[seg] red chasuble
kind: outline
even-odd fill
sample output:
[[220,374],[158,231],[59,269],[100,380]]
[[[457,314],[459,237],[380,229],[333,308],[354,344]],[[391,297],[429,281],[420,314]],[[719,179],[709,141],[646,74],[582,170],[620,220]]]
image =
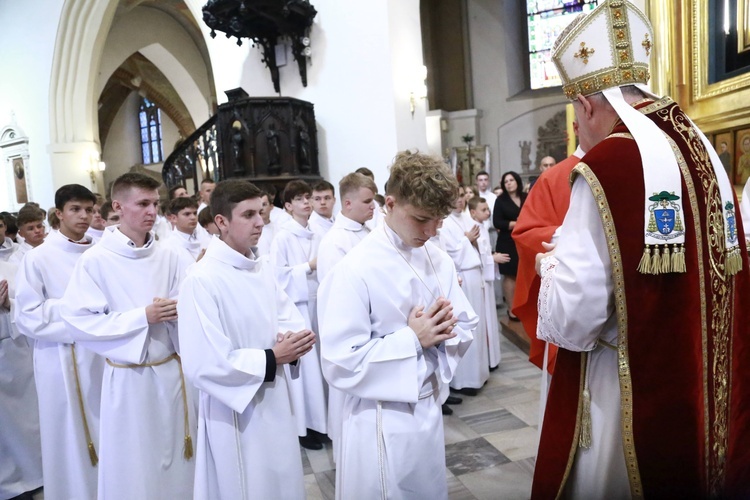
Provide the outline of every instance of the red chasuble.
[[[736,276],[727,272],[721,199],[707,152],[684,114],[670,98],[638,107],[670,137],[683,175],[682,189],[686,239],[686,273],[642,274],[637,270],[644,246],[644,187],[641,161],[637,145],[622,124],[586,155],[572,174],[584,177],[597,198],[610,250],[618,327],[618,371],[621,395],[621,424],[626,465],[633,497],[655,498],[750,498],[750,270],[745,242],[741,240],[743,268]],[[586,355],[559,349],[555,374],[552,379],[535,470],[532,498],[555,498],[561,494],[575,456],[582,413],[581,397]],[[742,234],[742,222],[738,220],[738,234]]]
[[[529,192],[512,233],[518,251],[519,261],[515,293],[512,308],[512,312],[519,317],[531,342],[529,360],[541,369],[543,365],[545,342],[536,338],[537,318],[537,303],[540,285],[540,279],[535,270],[536,254],[545,252],[541,242],[550,242],[556,229],[561,226],[568,209],[571,191],[569,181],[571,171],[581,159],[572,155],[542,174]],[[547,368],[550,374],[554,371],[557,347],[551,344],[549,347]]]

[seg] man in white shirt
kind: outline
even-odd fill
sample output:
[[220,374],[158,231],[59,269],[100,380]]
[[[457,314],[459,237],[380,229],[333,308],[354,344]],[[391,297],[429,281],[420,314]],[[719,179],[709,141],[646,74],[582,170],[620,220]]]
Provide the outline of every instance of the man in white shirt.
[[200,202],[197,211],[199,213],[205,208],[209,205],[211,195],[216,185],[213,180],[206,178],[201,181],[199,192]]
[[[271,245],[271,261],[275,267],[277,280],[286,293],[294,302],[305,320],[307,329],[317,331],[317,313],[316,308],[318,281],[316,272],[319,238],[310,230],[308,222],[312,209],[310,202],[311,187],[303,181],[295,180],[288,183],[284,191],[285,209],[291,214],[291,218],[282,224]],[[297,417],[299,438],[301,445],[309,449],[321,449],[327,433],[327,410],[326,385],[321,371],[317,344],[313,349],[313,353],[300,362],[300,376],[291,383],[294,410]]]
[[457,365],[472,341],[472,332],[478,320],[459,286],[454,265],[448,255],[428,240],[435,235],[440,222],[451,210],[459,189],[456,180],[440,159],[408,152],[397,154],[387,185],[385,204],[388,210],[384,222],[341,260],[325,278],[320,291],[321,341],[324,373],[330,384],[345,393],[342,434],[337,446],[336,499],[358,498],[364,491],[372,498],[448,498],[445,470],[445,447],[440,400],[439,381],[447,384],[453,376]]
[[335,194],[335,188],[331,183],[325,180],[321,180],[312,186],[312,193],[311,200],[313,211],[310,217],[309,222],[311,230],[317,234],[321,238],[332,228],[335,220],[333,212],[336,201]]
[[17,288],[14,319],[19,331],[34,341],[34,375],[38,395],[45,496],[49,498],[95,498],[97,493],[97,476],[100,400],[104,359],[91,351],[75,344],[61,316],[61,300],[79,257],[93,246],[93,240],[86,233],[93,214],[96,198],[92,192],[81,185],[71,184],[59,188],[55,196],[56,215],[60,223],[59,230],[49,234],[44,244],[29,252],[22,261],[16,280]]
[[[486,171],[482,170],[475,175],[476,184],[478,192],[478,196],[483,198],[486,200],[492,215],[497,197],[493,192],[491,188],[489,173]],[[491,227],[489,222],[490,218],[487,223],[488,230]]]
[[315,338],[292,302],[274,282],[273,271],[266,258],[259,258],[254,251],[263,228],[261,190],[246,181],[228,180],[216,184],[210,207],[221,235],[212,239],[205,255],[182,284],[179,300],[179,334],[186,377],[201,391],[200,400],[195,499],[233,499],[247,498],[304,499],[305,492],[300,449],[295,438],[295,421],[292,413],[287,376],[281,365],[294,363],[314,346]]
[[76,342],[106,357],[101,400],[98,484],[98,497],[111,499],[152,498],[192,498],[194,470],[192,438],[195,423],[191,394],[185,386],[178,352],[176,299],[181,277],[184,273],[177,256],[156,242],[152,231],[159,203],[158,182],[143,174],[129,173],[119,177],[112,186],[112,205],[121,215],[120,225],[114,230],[105,232],[101,241],[79,258],[62,301],[62,316]]

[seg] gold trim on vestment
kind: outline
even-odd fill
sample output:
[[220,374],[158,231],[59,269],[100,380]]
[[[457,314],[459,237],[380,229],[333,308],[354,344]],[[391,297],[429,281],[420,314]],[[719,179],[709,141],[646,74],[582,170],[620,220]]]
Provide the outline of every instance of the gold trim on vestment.
[[624,281],[624,275],[620,249],[612,215],[603,189],[597,177],[587,164],[581,162],[574,168],[571,180],[577,175],[581,175],[589,186],[597,204],[610,256],[614,289],[615,306],[618,328],[617,350],[618,354],[618,376],[620,384],[621,424],[622,442],[626,467],[630,485],[632,498],[643,498],[643,491],[634,441],[633,428],[633,406],[632,383],[629,364],[628,341],[628,320]]
[[160,366],[165,364],[172,360],[177,361],[181,385],[181,392],[184,409],[184,442],[183,455],[186,460],[190,460],[193,456],[193,449],[192,438],[190,433],[189,414],[186,385],[182,368],[180,356],[176,353],[172,354],[158,361],[139,364],[126,364],[113,362],[109,358],[105,358],[106,362],[111,366],[117,368],[134,369],[139,368]]
[[556,499],[562,498],[567,480],[571,471],[578,448],[579,437],[581,426],[581,417],[583,409],[583,393],[585,384],[587,361],[588,353],[582,351],[580,358],[581,358],[579,388],[579,395],[574,433],[567,463],[558,491],[556,495]]
[[[705,194],[706,204],[705,228],[708,246],[708,267],[704,266],[703,253],[703,235],[694,184],[685,160],[677,144],[670,138],[669,142],[674,152],[686,183],[694,215],[694,227],[697,238],[701,294],[702,345],[703,355],[704,436],[706,477],[712,496],[720,496],[723,490],[726,472],[726,454],[728,447],[728,429],[731,388],[729,376],[729,367],[731,356],[731,323],[735,282],[727,264],[722,207],[717,181],[705,148],[697,146],[700,139],[689,134],[689,129],[677,126],[676,130],[680,133],[687,145]],[[680,124],[674,115],[673,109],[657,112],[657,117]],[[710,312],[706,309],[706,276],[709,282],[712,308]],[[713,333],[709,345],[708,332],[709,320]],[[713,376],[710,384],[708,379],[709,365]],[[708,360],[709,347],[714,355]]]

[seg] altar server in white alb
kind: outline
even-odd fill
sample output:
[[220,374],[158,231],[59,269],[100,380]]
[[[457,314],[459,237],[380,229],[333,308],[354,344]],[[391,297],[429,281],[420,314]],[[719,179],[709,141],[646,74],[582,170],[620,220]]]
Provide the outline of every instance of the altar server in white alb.
[[331,229],[321,240],[318,253],[317,274],[320,283],[328,273],[346,254],[369,234],[370,230],[364,223],[372,219],[375,208],[374,196],[377,189],[373,180],[368,177],[358,173],[350,173],[342,178],[339,184],[339,192],[341,197],[342,207]]
[[301,499],[305,497],[301,457],[285,371],[277,365],[294,363],[314,345],[315,337],[292,302],[277,285],[267,257],[257,257],[255,249],[263,227],[261,191],[249,182],[236,180],[218,182],[212,195],[210,207],[222,236],[213,239],[201,261],[194,266],[182,285],[178,303],[180,344],[186,377],[200,390],[199,428],[197,445],[195,499]]
[[444,438],[438,380],[448,384],[460,360],[472,341],[472,332],[478,320],[459,285],[454,265],[449,256],[428,240],[435,235],[440,222],[452,209],[452,202],[458,195],[458,183],[439,158],[404,152],[397,156],[390,172],[385,201],[387,212],[384,223],[347,254],[327,275],[320,290],[321,342],[324,374],[329,383],[345,393],[342,434],[338,447],[336,479],[336,498],[447,499]]
[[[316,307],[318,283],[316,271],[319,239],[309,228],[308,220],[312,211],[310,200],[312,192],[310,186],[303,181],[293,180],[286,185],[283,195],[286,209],[291,215],[281,226],[271,245],[271,261],[274,265],[278,282],[297,307],[305,320],[307,329],[317,331],[317,320]],[[294,404],[294,411],[297,418],[300,444],[309,449],[321,449],[327,433],[327,388],[321,372],[318,347],[316,344],[311,355],[300,361],[300,377],[292,381],[292,393]]]
[[97,489],[100,400],[104,358],[74,343],[70,332],[61,317],[61,301],[78,259],[94,245],[92,238],[86,235],[93,214],[96,198],[90,190],[78,184],[69,184],[58,189],[55,195],[55,210],[60,223],[59,231],[50,232],[43,245],[27,253],[17,274],[17,288],[14,320],[20,332],[32,339],[34,346],[34,374],[39,402],[39,414],[41,435],[45,498],[54,499],[96,498]]
[[475,196],[467,201],[470,216],[479,226],[480,235],[477,241],[477,246],[482,264],[482,285],[484,312],[480,319],[486,324],[490,372],[498,367],[501,359],[500,338],[496,307],[496,300],[494,288],[496,264],[510,262],[509,254],[495,252],[485,222],[491,218],[491,212],[488,202],[483,197]]
[[43,243],[46,235],[45,220],[45,215],[44,211],[34,204],[28,203],[19,210],[16,223],[18,227],[18,237],[24,240],[17,246],[15,253],[14,251],[7,261],[18,266],[27,252]]
[[92,243],[97,243],[103,235],[106,225],[106,220],[101,213],[101,207],[106,202],[102,199],[100,204],[97,196],[102,197],[99,195],[94,195],[97,200],[94,206],[94,210],[92,219],[85,236],[91,237]]
[[325,235],[334,225],[336,218],[333,212],[336,203],[335,190],[334,186],[329,182],[325,180],[320,180],[312,186],[311,202],[313,209],[309,221],[310,229],[322,239]]
[[8,237],[6,235],[7,226],[4,217],[0,216],[0,261],[7,262],[11,256],[17,249],[17,245]]
[[205,250],[210,239],[201,241],[198,232],[198,203],[191,198],[182,197],[174,199],[169,202],[167,218],[172,225],[173,229],[170,236],[164,240],[163,244],[178,255],[186,267],[195,263]]
[[446,251],[453,261],[461,279],[461,287],[474,310],[480,319],[474,332],[474,340],[459,364],[450,385],[451,389],[470,396],[475,396],[489,378],[489,359],[485,315],[481,256],[478,249],[478,241],[480,234],[480,227],[465,211],[466,199],[461,188],[454,204],[454,209],[444,220],[440,233],[440,239]]
[[134,499],[191,498],[194,472],[192,433],[195,423],[190,395],[185,386],[178,351],[176,297],[183,272],[176,255],[156,243],[152,229],[159,205],[158,182],[143,174],[129,173],[119,177],[112,186],[112,205],[121,215],[121,223],[115,230],[105,231],[101,241],[79,258],[63,298],[62,315],[76,343],[106,357],[102,386],[99,450],[98,499]]
[[[350,173],[341,179],[339,183],[339,191],[342,203],[342,208],[331,229],[322,239],[319,248],[318,271],[318,277],[321,282],[330,271],[347,253],[364,239],[370,231],[365,224],[373,217],[375,207],[374,196],[377,189],[373,180],[368,177],[358,173]],[[344,400],[344,393],[334,388],[329,386],[328,399],[328,435],[334,443],[334,453],[336,440],[340,437],[341,419]]]
[[264,222],[264,225],[262,233],[257,245],[257,250],[256,254],[259,256],[269,255],[270,253],[271,246],[279,227],[279,222],[275,222],[271,219],[271,215],[273,207],[270,200],[271,198],[268,192],[263,192],[261,197],[262,203],[262,207],[261,216]]
[[19,334],[12,322],[12,317],[15,307],[15,277],[17,265],[0,260],[0,499],[12,498],[34,490],[42,486],[42,469],[38,406],[33,371],[33,351],[25,336]]

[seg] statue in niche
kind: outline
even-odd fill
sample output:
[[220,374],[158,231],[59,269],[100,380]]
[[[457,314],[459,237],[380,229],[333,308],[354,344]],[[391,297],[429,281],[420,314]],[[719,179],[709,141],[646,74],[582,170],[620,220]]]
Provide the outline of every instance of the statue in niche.
[[307,130],[307,126],[306,125],[299,115],[295,121],[299,129],[298,136],[298,159],[300,171],[303,173],[309,173],[311,169],[310,140],[310,136]]
[[530,155],[531,147],[531,141],[519,141],[519,146],[521,149],[521,158],[522,172],[526,173],[529,172],[531,163]]
[[242,125],[239,120],[233,120],[232,127],[231,144],[235,166],[234,169],[235,175],[244,172],[244,161],[242,153],[243,151],[243,144]]
[[267,157],[269,168],[269,173],[272,175],[277,175],[280,171],[280,148],[278,132],[276,131],[276,127],[274,123],[271,123],[266,130],[265,135],[266,135]]

